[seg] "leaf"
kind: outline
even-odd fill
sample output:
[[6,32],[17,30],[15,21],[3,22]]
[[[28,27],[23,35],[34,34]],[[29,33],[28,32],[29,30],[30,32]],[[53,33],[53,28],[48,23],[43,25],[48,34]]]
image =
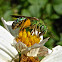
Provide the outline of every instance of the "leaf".
[[47,14],[50,15],[51,15],[52,11],[52,5],[51,4],[47,4],[46,9]]
[[56,44],[58,45],[62,45],[62,33],[60,33],[60,41]]
[[62,33],[60,33],[60,41],[62,41]]
[[40,9],[39,5],[31,5],[29,8],[29,10],[32,16],[36,17],[40,17]]
[[52,27],[51,31],[53,35],[51,36],[53,36],[55,40],[59,40],[59,37],[56,32],[54,28]]
[[36,4],[38,4],[39,0],[28,0],[28,2],[35,5]]
[[45,25],[50,26],[52,23],[52,21],[48,19],[45,19],[44,21]]
[[47,4],[48,0],[37,0],[39,1],[39,5],[41,5],[41,9],[42,8]]
[[22,15],[27,16],[31,16],[30,12],[26,9],[23,9],[21,13]]
[[31,4],[36,5],[40,5],[38,6],[44,7],[45,5],[48,1],[49,0],[28,0]]
[[62,4],[57,4],[59,5],[53,5],[54,10],[59,14],[62,15]]
[[61,17],[56,14],[54,14],[49,18],[53,19],[57,19]]
[[53,0],[53,3],[56,4],[61,4],[62,2],[62,0]]
[[54,41],[51,37],[49,40],[45,45],[51,49],[53,47]]
[[8,21],[8,20],[12,20],[11,16],[10,15],[14,13],[10,10],[9,10],[7,11],[6,11],[4,15],[4,19]]

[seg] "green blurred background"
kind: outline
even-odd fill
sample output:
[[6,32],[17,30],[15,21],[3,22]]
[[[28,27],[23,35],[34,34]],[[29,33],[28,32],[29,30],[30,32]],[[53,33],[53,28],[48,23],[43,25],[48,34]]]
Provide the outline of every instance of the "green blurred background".
[[[49,36],[51,37],[47,43],[44,45],[51,49],[52,48],[57,45],[62,45],[62,21],[61,23],[62,19],[61,16],[62,18],[62,0],[0,0],[0,18],[3,17],[4,17],[4,19],[8,21],[9,20],[13,20],[11,16],[9,15],[13,14],[17,14],[21,15],[28,16],[36,17],[42,19],[47,26],[48,28],[48,32],[44,35],[44,39],[45,38]],[[0,25],[4,26],[3,25],[3,24],[0,19]]]

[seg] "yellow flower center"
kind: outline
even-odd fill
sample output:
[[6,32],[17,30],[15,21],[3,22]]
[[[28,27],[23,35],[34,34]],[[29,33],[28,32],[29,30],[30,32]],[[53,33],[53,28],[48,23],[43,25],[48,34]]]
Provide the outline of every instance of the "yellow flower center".
[[34,44],[37,43],[41,42],[40,41],[40,37],[38,37],[35,35],[30,35],[32,34],[28,31],[29,32],[26,32],[25,28],[24,31],[20,31],[18,37],[16,39],[17,42],[21,41],[22,42],[28,46],[29,47]]

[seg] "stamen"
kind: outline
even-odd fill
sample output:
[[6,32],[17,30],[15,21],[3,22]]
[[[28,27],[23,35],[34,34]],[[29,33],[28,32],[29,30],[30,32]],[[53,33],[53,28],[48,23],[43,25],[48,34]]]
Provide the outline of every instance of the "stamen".
[[32,34],[28,31],[29,32],[26,32],[25,28],[24,31],[20,31],[18,37],[16,39],[17,42],[21,41],[22,42],[28,46],[29,47],[36,43],[39,43],[40,41],[40,37],[39,37],[36,35],[30,35]]

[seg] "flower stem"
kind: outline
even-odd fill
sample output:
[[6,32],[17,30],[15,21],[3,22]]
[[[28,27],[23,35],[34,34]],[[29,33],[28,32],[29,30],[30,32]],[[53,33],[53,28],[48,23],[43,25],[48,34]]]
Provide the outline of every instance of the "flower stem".
[[20,62],[21,58],[21,52],[18,52],[19,56],[19,62]]

